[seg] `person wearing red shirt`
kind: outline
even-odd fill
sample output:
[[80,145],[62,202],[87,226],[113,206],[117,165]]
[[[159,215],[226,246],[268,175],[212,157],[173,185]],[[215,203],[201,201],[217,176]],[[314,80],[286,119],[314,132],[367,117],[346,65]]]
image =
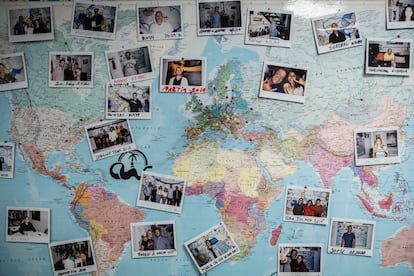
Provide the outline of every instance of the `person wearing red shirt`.
[[313,216],[320,217],[322,216],[323,210],[323,206],[321,205],[321,201],[322,200],[318,199],[317,198],[316,203],[313,207]]
[[308,200],[306,205],[304,207],[304,216],[313,216],[313,204],[312,200]]

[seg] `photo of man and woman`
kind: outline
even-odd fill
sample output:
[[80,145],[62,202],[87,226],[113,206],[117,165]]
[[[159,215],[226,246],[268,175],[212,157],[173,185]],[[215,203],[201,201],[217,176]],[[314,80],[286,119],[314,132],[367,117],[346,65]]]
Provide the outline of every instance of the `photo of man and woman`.
[[3,91],[16,89],[27,88],[28,84],[27,77],[24,53],[13,53],[15,54],[0,55],[0,91]]
[[399,136],[399,132],[397,127],[393,127],[391,128],[382,128],[374,129],[354,130],[355,162],[357,166],[372,165],[395,163],[400,163]]
[[101,122],[87,126],[85,128],[93,160],[97,160],[129,151],[136,149],[136,147],[129,124],[129,122],[125,119],[121,119],[119,120],[112,120]]
[[151,95],[150,91],[151,87],[149,83],[147,84],[141,82],[138,84],[118,84],[106,83],[106,119],[118,119],[122,118],[129,119],[151,119]]
[[168,175],[160,174],[152,172],[143,172],[140,181],[140,185],[138,191],[138,195],[136,203],[136,206],[144,207],[177,213],[181,213],[183,200],[185,192],[186,180],[184,179]]
[[188,241],[184,243],[186,249],[200,273],[204,273],[240,252],[240,251],[237,245],[234,241],[224,223],[221,222]]
[[350,12],[344,13],[338,12],[338,13],[312,19],[312,24],[314,36],[319,54],[362,45],[362,40],[355,12]]
[[174,256],[177,254],[175,233],[175,221],[158,221],[156,222],[149,222],[131,223],[130,226],[131,230],[132,252],[132,258],[151,257],[157,257]]
[[284,220],[289,221],[318,224],[328,224],[329,208],[329,201],[331,193],[331,189],[306,187],[287,186],[286,188]]
[[306,273],[306,275],[322,275],[322,244],[279,244],[279,255],[277,269],[278,275],[302,275],[302,273]]
[[193,58],[167,57],[163,57],[161,61],[160,78],[160,92],[172,92],[195,93],[205,93],[206,89],[206,59],[201,57]]
[[92,88],[93,84],[94,60],[94,52],[49,52],[49,87],[83,87]]
[[366,57],[366,73],[369,74],[392,75],[405,76],[410,76],[410,68],[411,48],[412,40],[398,39],[387,40],[375,38],[367,38]]
[[182,22],[181,17],[182,13],[181,9],[181,5],[174,5],[170,6],[149,6],[137,7],[138,33],[138,40],[151,40],[174,39],[180,39],[183,37]]
[[88,238],[83,238],[58,242],[54,242],[49,244],[49,252],[52,264],[54,275],[69,275],[92,272],[97,270],[97,265],[92,243],[90,237],[86,237]]
[[14,167],[15,147],[15,143],[9,142],[0,142],[0,178],[13,178],[14,176]]
[[238,34],[242,34],[241,1],[231,1],[225,0],[219,2],[215,0],[211,0],[205,1],[197,0],[197,33],[199,36],[210,35]]
[[28,8],[18,8],[20,9],[12,8],[8,8],[8,16],[9,28],[8,26],[9,40],[11,42],[41,41],[48,40],[54,40],[53,21],[53,17],[52,6],[48,5],[41,5]]
[[50,239],[50,208],[20,207],[7,207],[7,218],[6,241],[11,242],[18,242],[41,243],[49,243]]
[[291,47],[291,40],[292,18],[293,12],[289,12],[287,11],[283,12],[264,9],[266,10],[249,10],[248,13],[246,31],[245,43],[248,44],[268,46]]
[[341,254],[365,256],[372,256],[375,228],[375,221],[370,221],[350,219],[332,218],[330,230],[328,253],[337,254]]
[[398,0],[391,0],[387,2],[386,13],[387,11],[387,29],[413,28],[414,28],[414,0],[406,0],[402,1]]
[[118,10],[118,5],[109,5],[98,4],[92,1],[90,2],[74,1],[73,10],[72,26],[71,31],[71,35],[74,35],[86,37],[91,37],[105,39],[115,39],[115,34]]
[[111,82],[116,84],[123,83],[123,84],[128,83],[146,80],[154,78],[149,48],[148,46],[142,46],[142,47],[130,49],[124,49],[112,51],[105,51],[106,56],[107,64],[108,71]]
[[305,103],[305,90],[307,82],[307,70],[299,68],[294,68],[283,65],[278,65],[264,62],[263,69],[263,75],[259,95],[259,97],[282,100],[301,103]]

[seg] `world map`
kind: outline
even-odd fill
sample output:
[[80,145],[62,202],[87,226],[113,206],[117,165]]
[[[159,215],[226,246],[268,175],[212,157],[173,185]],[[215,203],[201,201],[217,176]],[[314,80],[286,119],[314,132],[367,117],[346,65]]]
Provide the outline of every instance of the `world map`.
[[[285,187],[289,185],[332,189],[329,216],[376,221],[376,229],[372,257],[345,256],[323,252],[323,275],[414,275],[414,269],[414,226],[414,193],[412,186],[414,179],[414,77],[364,75],[364,45],[318,56],[309,18],[351,9],[357,13],[362,36],[371,36],[413,38],[413,29],[385,30],[384,1],[356,2],[316,1],[312,2],[288,1],[276,8],[295,11],[292,44],[290,48],[245,45],[243,35],[196,36],[196,19],[187,15],[194,13],[194,1],[183,1],[184,38],[179,40],[149,41],[156,77],[152,82],[152,118],[148,120],[129,120],[137,148],[145,154],[154,172],[172,175],[188,180],[181,215],[135,206],[139,184],[136,179],[118,180],[110,176],[109,167],[118,160],[116,156],[93,162],[85,134],[85,125],[105,120],[105,83],[109,80],[104,51],[137,46],[135,2],[119,2],[116,40],[107,40],[70,36],[72,3],[54,3],[55,25],[54,41],[9,44],[6,28],[0,30],[0,53],[24,52],[30,88],[1,92],[0,140],[16,142],[15,174],[13,179],[0,179],[1,231],[6,231],[6,206],[23,206],[51,208],[51,242],[92,236],[98,269],[95,275],[196,275],[197,271],[181,244],[221,221],[225,223],[240,250],[239,254],[207,273],[213,275],[272,275],[278,268],[278,243],[329,243],[329,226],[283,221]],[[205,94],[159,93],[159,59],[164,56],[201,56],[207,59],[207,88]],[[400,163],[389,165],[355,166],[353,130],[377,128],[395,126],[399,128],[402,146]],[[308,69],[306,100],[304,104],[260,98],[258,94],[264,60]],[[94,52],[95,58],[94,88],[48,88],[48,58],[51,51]],[[132,259],[130,224],[134,222],[176,220],[177,256],[139,259]],[[1,239],[0,244],[0,274],[9,275],[53,275],[47,244],[11,243]],[[1,20],[6,24],[7,3],[1,3]]]

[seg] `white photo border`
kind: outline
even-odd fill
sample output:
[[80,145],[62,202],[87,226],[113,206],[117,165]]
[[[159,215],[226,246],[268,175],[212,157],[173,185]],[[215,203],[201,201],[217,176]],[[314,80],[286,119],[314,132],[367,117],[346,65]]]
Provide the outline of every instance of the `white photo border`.
[[[71,25],[71,35],[85,37],[102,39],[115,40],[118,14],[118,4],[115,5],[110,2],[100,2],[100,3],[92,1],[83,1],[75,0],[73,4],[72,18]],[[81,6],[82,10],[86,10],[91,7],[101,9],[109,8],[110,9],[115,9],[113,23],[113,32],[99,31],[79,29],[74,28],[77,10]],[[84,14],[85,18],[88,16]],[[92,21],[91,26],[93,29]],[[76,20],[79,21],[79,18]]]
[[[15,143],[13,142],[0,142],[0,155],[0,159],[1,165],[0,163],[1,168],[0,173],[0,178],[12,178],[14,177],[15,163]],[[5,171],[3,167],[4,164],[7,164],[7,167],[11,169]],[[4,153],[2,152],[7,151],[7,153],[2,154]],[[9,156],[4,156],[7,154]],[[7,160],[9,162],[6,162],[6,158]]]
[[[92,158],[95,161],[103,159],[112,156],[116,155],[136,149],[136,146],[129,123],[128,119],[121,119],[117,120],[104,120],[104,121],[88,125],[85,126],[85,130],[87,139],[88,139],[88,143]],[[91,144],[91,139],[95,138],[89,136],[89,131],[93,131],[95,129],[102,129],[109,126],[109,131],[111,127],[116,127],[116,125],[120,125],[124,126],[124,125],[128,128],[129,136],[132,142],[126,143],[117,144],[114,146],[112,145],[106,148],[101,150],[101,151],[97,148],[95,152]],[[109,132],[108,133],[109,136]]]
[[[83,273],[87,273],[97,271],[97,260],[95,256],[94,249],[91,237],[89,235],[88,237],[69,240],[54,242],[50,243],[48,247],[49,248],[49,252],[51,263],[52,269],[55,276],[68,275],[73,275]],[[53,257],[52,248],[55,247],[62,245],[68,244],[79,243],[83,243],[81,242],[89,244],[88,245],[88,249],[90,250],[90,255],[92,258],[93,264],[88,265],[79,267],[75,267],[70,269],[56,270],[54,264],[55,264],[55,260],[53,260]]]
[[[338,50],[345,49],[358,46],[362,46],[363,42],[359,28],[360,28],[358,23],[357,16],[355,11],[344,11],[333,14],[317,17],[311,19],[313,32],[318,54],[321,54]],[[341,32],[344,36],[345,40],[339,42],[329,43],[329,35],[325,34],[331,27],[333,23],[337,24],[339,28],[346,29],[348,33],[344,34]],[[343,27],[339,25],[338,22],[344,19],[348,19],[343,21],[346,22],[354,21],[353,25]],[[328,38],[328,43],[323,43],[319,39],[323,38]],[[347,38],[349,35],[350,39]]]
[[[27,68],[25,61],[25,56],[23,52],[1,55],[0,56],[0,63],[7,68],[9,64],[11,66],[8,70],[10,70],[9,74],[13,79],[13,81],[5,84],[0,84],[0,91],[4,91],[11,90],[28,88]],[[13,66],[19,66],[19,68],[13,68]],[[16,61],[13,59],[17,59]],[[6,64],[6,60],[7,62],[8,64]]]
[[[105,116],[106,119],[151,119],[152,113],[152,96],[151,87],[152,87],[150,82],[140,82],[138,83],[132,83],[118,84],[106,83],[106,93]],[[127,93],[129,98],[131,94],[136,93],[138,96],[138,101],[140,101],[142,106],[142,110],[137,112],[128,111],[120,110],[112,110],[116,102],[123,102],[122,106],[127,110],[128,100],[132,100],[125,97]],[[120,97],[117,97],[117,91]],[[145,93],[148,96],[144,96]],[[145,97],[149,97],[146,100]],[[125,99],[120,98],[121,96]],[[120,106],[121,104],[116,105]]]
[[[206,83],[206,77],[207,59],[204,57],[186,57],[186,58],[174,56],[164,56],[166,57],[161,57],[160,76],[159,80],[160,92],[175,93],[206,93],[207,86]],[[189,82],[188,85],[175,85],[171,82],[174,78],[174,72],[171,72],[169,64],[175,64],[175,71],[178,68],[182,68],[183,73],[186,73],[185,68],[187,67],[200,67],[201,72],[199,72],[201,81],[201,85],[191,85]],[[185,64],[186,61],[190,62],[189,66]],[[190,63],[195,63],[194,66]],[[197,72],[190,72],[193,73],[199,73]],[[187,82],[190,81],[186,78]],[[167,82],[167,77],[169,79]]]
[[[327,188],[319,188],[306,186],[302,187],[298,186],[286,186],[285,193],[284,215],[283,220],[286,221],[313,224],[323,225],[327,225],[329,221],[330,211],[330,206],[329,202],[332,194],[332,190]],[[303,198],[303,203],[305,206],[308,200],[312,200],[313,206],[319,198],[320,202],[321,200],[323,212],[326,216],[319,216],[297,215],[293,214],[293,207],[292,203],[298,203],[295,201],[300,199],[298,198]],[[310,193],[319,193],[319,196],[310,198],[305,196]],[[291,198],[293,194],[301,194],[301,196],[296,198]],[[323,197],[323,193],[325,196]]]
[[[400,11],[400,7],[394,7],[390,5],[395,1],[392,1],[384,0],[386,7],[385,6],[386,11],[387,29],[403,29],[414,28],[414,19],[411,19],[411,21],[405,21],[401,20]],[[412,2],[404,7],[404,6],[403,5],[407,4],[407,0],[399,5],[403,6],[403,10],[401,11],[401,15],[405,14],[405,8],[410,5],[414,12],[414,0],[409,0]],[[410,17],[414,18],[414,14]]]
[[[397,38],[393,39],[375,38],[367,38],[366,47],[365,74],[370,74],[387,75],[400,76],[410,76],[411,72],[412,44],[412,40],[408,39],[401,39]],[[388,60],[384,57],[388,49],[392,49],[392,54],[394,57],[394,61]],[[394,51],[395,48],[401,48],[401,52]],[[407,63],[408,67],[404,68]]]
[[[177,256],[177,247],[176,230],[175,221],[169,220],[167,221],[162,221],[142,222],[132,223],[130,224],[131,236],[131,250],[132,258],[139,258],[156,257]],[[172,227],[172,237],[167,240],[173,239],[173,244],[171,249],[151,250],[141,250],[141,248],[135,248],[140,246],[137,238],[143,238],[143,234],[147,235],[147,231],[152,230],[158,227],[158,229],[160,225],[166,225]],[[143,232],[140,237],[138,237],[138,230],[144,230],[146,227],[147,230]],[[165,233],[161,231],[161,235],[165,237]],[[155,236],[155,233],[152,234]],[[152,228],[148,229],[148,227]]]
[[[219,223],[193,238],[184,243],[184,245],[187,251],[194,263],[200,273],[205,273],[209,270],[220,264],[233,256],[239,253],[240,251],[237,245],[234,241],[224,223],[222,222]],[[192,251],[193,250],[203,246],[206,247],[205,244],[207,240],[206,237],[207,237],[211,244],[213,239],[215,239],[216,243],[224,244],[223,248],[228,249],[220,255],[216,257],[212,260],[202,265],[198,263]],[[218,240],[216,236],[220,236]],[[227,243],[223,241],[226,239]],[[219,252],[224,251],[223,249]],[[213,238],[209,237],[213,236]]]
[[[39,5],[30,6],[30,8],[24,8],[23,6],[19,8],[13,7],[14,8],[8,7],[8,28],[9,42],[13,43],[17,42],[38,41],[53,40],[54,36],[53,10],[52,5],[43,4]],[[10,14],[17,10],[22,10],[33,11],[34,9],[43,10],[48,10],[48,14],[46,16],[50,18],[50,21],[46,21],[50,23],[50,30],[47,32],[29,34],[19,35],[15,35],[11,30],[15,28],[13,24],[18,20],[14,21],[14,17]],[[40,13],[42,16],[44,15]],[[44,24],[47,25],[47,23]]]
[[[309,84],[308,78],[310,70],[298,67],[293,67],[288,65],[276,63],[272,63],[265,61],[263,65],[259,91],[259,97],[262,98],[272,99],[292,102],[299,103],[305,103],[305,98],[308,91],[307,87]],[[270,91],[264,90],[263,85],[266,81],[266,78],[270,78],[272,77],[267,75],[269,75],[269,68],[273,67],[276,69],[284,69],[286,73],[286,76],[278,86],[280,87],[275,91]],[[300,85],[295,89],[300,89],[301,87],[301,92],[303,95],[288,94],[284,92],[283,84],[287,82],[288,78],[288,75],[292,70],[296,75],[296,79],[300,78],[303,76],[298,76],[297,73],[303,72],[305,82],[304,86]],[[278,90],[282,91],[283,92],[278,92]],[[275,72],[271,72],[272,75]]]
[[[334,254],[351,255],[371,257],[373,255],[373,251],[375,238],[375,228],[376,222],[374,221],[345,218],[332,218],[331,221],[330,231],[327,254]],[[354,233],[356,228],[366,227],[367,228],[354,236],[361,238],[362,234],[366,232],[367,238],[366,242],[371,246],[363,247],[355,245],[355,248],[343,247],[337,245],[339,235],[334,235],[339,231],[338,226],[339,224],[343,224],[345,227],[352,226]]]
[[[382,165],[396,163],[400,163],[401,147],[400,135],[398,127],[389,127],[385,128],[378,128],[356,129],[354,131],[354,146],[355,164],[356,166],[375,165]],[[370,148],[367,153],[367,149],[365,143],[365,139],[368,139],[372,141],[369,146],[374,150],[374,144],[378,134],[384,144],[384,137],[387,138],[387,133],[393,134],[394,132],[397,137],[393,138],[392,148],[387,146],[386,150],[382,147],[381,154],[382,156],[378,157],[374,157],[374,153],[373,151],[371,156]],[[358,156],[365,156],[367,155],[369,156],[363,158]],[[359,145],[364,142],[363,147]],[[395,155],[394,150],[397,156],[392,156]],[[394,145],[396,142],[396,148]],[[370,136],[372,133],[373,137]],[[388,154],[386,153],[388,150]]]
[[[6,232],[6,242],[15,242],[38,243],[50,243],[50,225],[51,227],[50,218],[50,208],[28,207],[24,207],[6,206]],[[36,230],[37,231],[25,231],[24,233],[20,232],[20,225],[23,224],[19,220],[11,222],[9,218],[9,213],[14,211],[18,211],[24,213],[28,216],[30,211],[31,214],[30,222]],[[38,220],[33,218],[34,212],[39,212],[39,224],[41,220],[42,221],[41,225],[37,225],[33,220]],[[42,231],[38,231],[40,226],[43,226]],[[44,220],[46,220],[46,225],[44,225]],[[17,225],[15,224],[20,223]]]
[[[219,10],[221,14],[225,4],[231,3],[233,6],[238,4],[238,13],[236,10],[235,14],[237,14],[234,19],[234,23],[239,20],[240,26],[215,27],[201,26],[200,21],[204,19],[204,15],[200,14],[200,9],[204,11],[205,9],[204,5],[208,6],[212,9],[219,3],[215,0],[196,0],[197,24],[197,35],[200,36],[223,35],[242,34],[244,30],[243,23],[243,16],[242,11],[244,10],[242,6],[242,1],[238,0],[224,0],[220,1]],[[203,20],[205,22],[208,20]],[[207,21],[210,22],[210,19]]]
[[[151,56],[151,50],[149,45],[142,45],[135,48],[124,49],[124,48],[105,51],[105,55],[107,67],[109,78],[111,83],[116,84],[125,83],[129,83],[148,80],[155,78],[154,71],[154,67],[153,62]],[[133,75],[125,76],[124,70],[119,68],[122,68],[122,63],[121,58],[124,59],[127,52],[129,52],[131,56],[131,59],[135,60],[135,64],[138,68],[138,72],[142,68],[146,72],[138,73]],[[143,64],[137,64],[138,61],[134,59],[134,55],[142,55]],[[139,66],[144,64],[144,68]]]
[[[290,48],[292,43],[293,29],[293,18],[294,12],[290,11],[280,10],[274,7],[270,6],[266,8],[260,7],[249,7],[247,11],[246,20],[245,40],[245,44],[267,46],[285,47]],[[286,23],[289,27],[286,34],[280,34],[282,38],[279,37],[271,38],[269,32],[264,35],[250,36],[251,31],[258,32],[258,27],[262,32],[266,27],[272,23],[266,24],[264,22],[257,24],[251,24],[252,21],[257,21],[256,17],[262,17],[263,20],[267,19],[267,17],[259,13],[269,14],[269,17],[279,16],[285,16]],[[289,39],[283,39],[284,35],[289,37]],[[254,29],[252,28],[257,27]]]
[[[56,88],[60,87],[79,88],[93,88],[94,82],[94,75],[95,71],[94,66],[95,63],[94,58],[94,52],[49,52],[49,72],[48,77],[49,87],[53,87]],[[75,63],[79,64],[79,62],[73,62],[73,57],[81,59],[81,65],[77,68],[81,68],[85,61],[91,71],[86,73],[90,73],[90,80],[81,80],[81,75],[79,76],[79,80],[56,80],[53,72],[58,66],[56,58],[56,57],[60,55],[59,64],[64,56],[65,64],[65,71],[68,63],[69,65],[68,59],[70,56],[71,60],[72,69],[74,69]]]
[[[141,176],[136,203],[136,207],[137,206],[154,209],[158,210],[163,211],[171,212],[180,214],[182,211],[182,209],[187,181],[186,179],[181,178],[170,175],[162,174],[151,172],[144,171]],[[177,207],[173,199],[172,205],[168,204],[168,202],[154,202],[149,199],[145,199],[144,190],[144,185],[148,185],[149,182],[154,182],[155,179],[155,182],[160,184],[157,189],[157,192],[160,186],[164,190],[168,185],[172,185],[173,191],[176,191],[176,187],[179,187],[181,192],[181,199]],[[162,197],[159,199],[162,200]]]
[[[323,276],[323,244],[321,243],[279,243],[278,246],[277,270],[278,275],[289,276],[300,276],[304,275],[311,276]],[[311,272],[313,271],[299,273],[297,272],[285,271],[281,271],[283,270],[281,266],[283,260],[288,257],[288,252],[284,253],[287,248],[288,250],[295,249],[299,255],[303,255],[298,252],[302,252],[300,251],[306,252],[306,248],[318,248],[319,256],[319,271]],[[310,252],[317,252],[314,249]],[[306,259],[304,255],[304,259]],[[283,254],[282,252],[283,249]]]
[[[158,5],[159,6],[153,6],[143,5],[137,2],[137,23],[138,37],[138,41],[166,40],[177,39],[182,39],[184,36],[183,27],[182,4],[174,4],[162,6]],[[148,26],[148,22],[140,23],[141,19],[140,13],[141,9],[144,10],[149,9],[153,9],[153,13],[159,11],[166,17],[166,11],[180,11],[178,16],[179,20],[179,26],[174,27],[170,24],[174,29],[170,32],[160,33],[153,33],[149,30],[152,25],[157,23],[151,21],[150,24],[147,28],[144,28],[144,24]],[[176,19],[172,16],[168,16],[168,20],[169,18]]]

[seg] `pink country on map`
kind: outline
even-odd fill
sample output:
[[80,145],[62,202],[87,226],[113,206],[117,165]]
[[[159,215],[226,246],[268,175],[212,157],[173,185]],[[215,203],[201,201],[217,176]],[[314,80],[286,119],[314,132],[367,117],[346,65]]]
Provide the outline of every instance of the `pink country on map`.
[[405,227],[396,233],[394,236],[383,241],[381,248],[382,261],[381,264],[383,267],[396,265],[400,263],[408,263],[414,269],[414,254],[411,253],[414,252],[414,223],[409,227]]
[[95,250],[99,272],[102,276],[104,271],[113,267],[113,262],[118,261],[125,248],[125,244],[130,241],[131,237],[130,228],[130,223],[141,221],[144,217],[144,213],[138,209],[121,202],[117,195],[112,192],[108,192],[100,186],[82,183],[76,187],[75,194],[71,204],[71,210],[79,225],[90,233],[94,245],[98,245],[106,250]]

